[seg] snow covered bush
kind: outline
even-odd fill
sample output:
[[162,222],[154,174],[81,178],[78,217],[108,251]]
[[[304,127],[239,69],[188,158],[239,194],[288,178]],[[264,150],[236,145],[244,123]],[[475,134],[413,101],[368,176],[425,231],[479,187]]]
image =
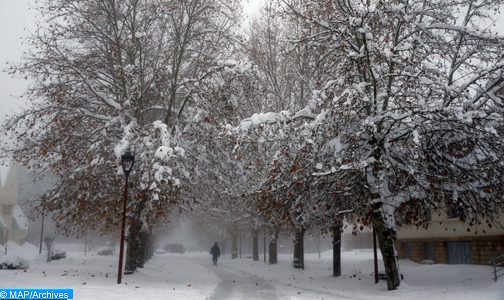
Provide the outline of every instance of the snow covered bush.
[[103,256],[108,256],[113,254],[114,253],[114,249],[110,247],[102,247],[98,249],[97,254]]
[[65,259],[66,257],[66,252],[58,249],[54,249],[51,253],[51,260],[56,260]]
[[29,268],[29,264],[27,260],[19,256],[10,255],[6,255],[0,259],[0,269],[14,270],[21,269],[27,269]]

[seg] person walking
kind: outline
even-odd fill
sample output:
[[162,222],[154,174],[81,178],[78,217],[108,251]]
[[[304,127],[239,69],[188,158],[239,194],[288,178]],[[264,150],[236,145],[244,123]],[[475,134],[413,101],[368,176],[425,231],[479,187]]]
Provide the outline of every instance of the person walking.
[[217,265],[217,260],[220,255],[220,247],[219,249],[218,245],[216,241],[215,243],[212,247],[210,251],[211,256],[212,254],[213,265]]

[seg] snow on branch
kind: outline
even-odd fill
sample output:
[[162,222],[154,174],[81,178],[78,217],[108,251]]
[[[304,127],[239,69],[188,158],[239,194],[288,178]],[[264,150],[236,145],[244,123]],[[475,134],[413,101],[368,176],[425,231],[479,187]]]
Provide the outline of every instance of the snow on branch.
[[272,112],[262,113],[257,113],[253,114],[250,118],[245,119],[241,121],[239,127],[241,131],[247,131],[251,128],[257,127],[263,124],[268,124],[284,122],[290,120],[290,113],[287,111],[277,113]]
[[[234,127],[227,125],[226,128],[229,132],[247,132],[251,129],[256,128],[262,125],[266,124],[289,123],[301,119],[315,120],[319,120],[318,116],[312,112],[312,105],[308,105],[297,112],[293,115],[288,111],[275,112],[257,113],[254,114],[250,117],[242,120],[238,126]],[[325,115],[325,112],[320,113]]]
[[426,26],[422,26],[424,25],[419,24],[419,26],[427,30],[437,29],[444,30],[455,31],[460,32],[469,36],[475,37],[479,39],[490,40],[498,42],[500,42],[504,40],[504,36],[491,34],[484,34],[480,32],[476,31],[469,30],[467,27],[463,26],[459,26],[450,24],[442,23],[436,23]]
[[134,139],[133,134],[134,131],[138,124],[137,124],[136,120],[132,120],[128,125],[124,127],[124,133],[123,137],[120,142],[116,144],[114,148],[114,152],[117,158],[120,158],[122,154],[124,154],[126,150],[130,147],[130,141]]

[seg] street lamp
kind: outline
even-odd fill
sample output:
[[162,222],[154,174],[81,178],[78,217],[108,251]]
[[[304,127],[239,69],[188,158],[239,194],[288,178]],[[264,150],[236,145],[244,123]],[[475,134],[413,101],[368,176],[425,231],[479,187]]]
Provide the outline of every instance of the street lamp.
[[125,176],[125,184],[123,200],[122,226],[121,227],[120,250],[119,259],[118,274],[118,278],[117,283],[119,284],[121,283],[123,263],[124,245],[125,228],[126,214],[127,203],[128,191],[128,178],[135,161],[135,157],[128,148],[125,153],[121,157],[121,161],[123,172]]

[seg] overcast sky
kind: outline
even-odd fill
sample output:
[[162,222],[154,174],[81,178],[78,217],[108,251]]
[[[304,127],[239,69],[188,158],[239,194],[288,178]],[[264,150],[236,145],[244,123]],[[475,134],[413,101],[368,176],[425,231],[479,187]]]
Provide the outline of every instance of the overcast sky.
[[14,111],[19,111],[17,97],[22,94],[26,86],[25,80],[14,79],[5,72],[7,61],[19,61],[23,50],[22,45],[22,37],[27,35],[25,28],[33,30],[34,26],[34,11],[29,9],[29,3],[34,3],[34,0],[0,0],[0,121],[4,119],[6,114],[10,114]]
[[[13,78],[5,72],[7,61],[15,62],[20,60],[23,51],[22,38],[26,36],[29,31],[33,31],[35,26],[35,12],[30,7],[34,5],[35,0],[0,0],[0,122],[5,119],[5,116],[19,110],[21,103],[18,98],[22,94],[26,87],[26,80]],[[260,7],[266,0],[244,0],[244,10],[247,16],[245,22],[258,11]],[[504,18],[501,18],[498,30],[504,34]]]

